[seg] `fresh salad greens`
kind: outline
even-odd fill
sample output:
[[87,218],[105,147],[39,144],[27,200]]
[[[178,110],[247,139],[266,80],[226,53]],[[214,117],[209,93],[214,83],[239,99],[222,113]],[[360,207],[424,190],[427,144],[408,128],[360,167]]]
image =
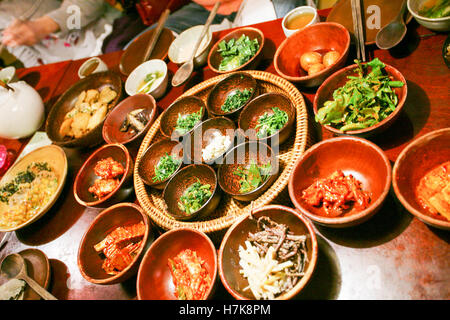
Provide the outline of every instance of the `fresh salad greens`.
[[450,16],[450,0],[435,0],[433,5],[428,5],[428,3],[427,3],[423,6],[419,12],[419,15],[429,18],[441,18],[445,17]]
[[196,124],[201,121],[203,109],[201,106],[200,110],[194,113],[190,114],[183,115],[179,114],[175,130],[180,134],[183,135],[193,129]]
[[194,213],[200,209],[212,195],[211,184],[202,184],[198,178],[196,182],[188,187],[180,198],[178,205],[179,209],[183,211],[188,215],[190,215]]
[[276,107],[272,108],[273,113],[270,114],[267,112],[258,119],[258,122],[255,128],[257,131],[257,137],[260,138],[271,136],[280,130],[287,123],[288,119],[288,114],[284,111]]
[[152,87],[156,80],[160,78],[165,74],[161,73],[163,72],[158,71],[154,72],[147,74],[143,81],[141,83],[137,91],[139,93],[144,92],[142,93],[147,93],[151,91],[152,89]]
[[266,164],[259,166],[253,160],[248,167],[239,166],[233,173],[241,178],[239,182],[240,182],[240,188],[239,193],[247,193],[252,191],[259,187],[264,181],[266,181],[269,176],[272,169],[271,163],[269,162]]
[[[378,123],[387,117],[395,110],[398,103],[398,98],[394,90],[397,87],[401,87],[405,84],[400,81],[392,81],[390,76],[384,71],[385,65],[377,58],[363,65],[356,59],[358,76],[347,76],[348,80],[345,85],[337,89],[333,93],[333,100],[325,102],[323,107],[319,109],[315,118],[318,123],[335,127],[343,132],[368,128]],[[371,66],[371,71],[367,73],[367,66]]]
[[219,52],[223,58],[219,66],[219,71],[229,71],[237,68],[245,63],[251,59],[258,51],[260,46],[257,39],[252,40],[244,34],[237,40],[231,38],[228,42],[224,40],[219,43]]
[[181,162],[181,159],[177,158],[175,158],[166,152],[164,156],[160,158],[160,159],[154,169],[156,175],[152,178],[153,182],[163,181],[164,180],[171,176],[177,169]]
[[227,113],[231,112],[237,109],[247,102],[250,98],[253,93],[253,88],[248,89],[240,90],[239,89],[228,95],[224,103],[221,107],[221,110]]

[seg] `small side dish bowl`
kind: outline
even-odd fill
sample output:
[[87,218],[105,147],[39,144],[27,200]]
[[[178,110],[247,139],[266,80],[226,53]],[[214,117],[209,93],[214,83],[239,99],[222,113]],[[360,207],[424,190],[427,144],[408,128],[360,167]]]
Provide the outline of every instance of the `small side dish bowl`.
[[[137,164],[137,171],[139,176],[145,184],[157,189],[164,189],[167,183],[176,173],[182,166],[183,162],[183,145],[179,142],[168,139],[162,139],[152,144],[144,153]],[[181,160],[177,168],[170,176],[165,179],[161,181],[154,181],[153,179],[155,176],[155,168],[158,164],[161,158],[166,155],[166,153]]]
[[[250,74],[243,72],[237,72],[231,74],[216,84],[207,96],[207,108],[209,113],[214,116],[225,116],[236,121],[239,115],[242,110],[252,99],[258,95],[258,85],[256,80]],[[251,90],[251,94],[246,102],[230,112],[223,111],[222,108],[228,97],[233,95],[240,91],[246,90]]]
[[[76,176],[73,189],[75,198],[79,204],[87,207],[106,208],[116,203],[121,201],[130,195],[133,190],[132,176],[134,164],[133,160],[126,147],[120,144],[107,144],[94,151],[85,162]],[[95,180],[100,179],[95,173],[94,169],[98,161],[108,158],[109,157],[123,165],[124,173],[121,177],[119,183],[115,189],[107,195],[99,199],[89,192],[89,188],[94,184]]]
[[[240,267],[239,246],[245,247],[245,242],[249,233],[253,233],[258,230],[256,220],[252,219],[248,215],[236,222],[229,228],[224,237],[220,246],[218,259],[219,265],[219,274],[222,282],[227,291],[236,299],[241,300],[254,300],[255,298],[250,289],[249,291],[244,289],[249,286],[248,281],[240,273]],[[307,235],[306,243],[308,263],[305,267],[305,271],[303,276],[292,289],[276,297],[277,300],[288,300],[293,298],[301,292],[310,279],[316,266],[318,255],[318,245],[314,229],[311,223],[296,210],[289,207],[278,205],[270,205],[255,209],[252,213],[253,218],[257,219],[263,216],[265,216],[277,223],[286,225],[293,234],[298,235]]]
[[407,6],[408,10],[418,23],[431,30],[442,32],[450,31],[450,16],[439,18],[429,18],[424,16],[419,13],[422,10],[423,6],[431,2],[428,0],[407,0]]
[[[174,139],[178,139],[189,134],[192,130],[204,120],[207,116],[206,107],[202,99],[198,97],[194,96],[186,96],[179,99],[172,103],[163,113],[160,120],[160,130],[162,135],[167,138]],[[181,134],[176,130],[177,122],[179,116],[185,116],[194,113],[201,111],[201,118],[199,122],[190,130],[182,134]]]
[[[295,8],[287,13],[283,18],[281,23],[283,31],[286,37],[290,36],[300,29],[308,26],[318,22],[320,21],[320,17],[319,16],[316,8],[309,6],[302,6]],[[288,29],[288,24],[292,22],[297,16],[302,15],[303,14],[307,14],[312,15],[311,19],[307,24],[300,28],[295,29],[289,28]]]
[[89,75],[94,73],[107,71],[108,69],[107,65],[98,57],[93,57],[91,58],[86,60],[80,67],[78,71],[78,74],[79,78],[83,78]]
[[[251,141],[271,142],[269,144],[274,145],[281,144],[289,138],[295,125],[296,110],[290,99],[285,95],[281,93],[270,92],[261,95],[250,101],[244,109],[240,113],[238,121],[238,126],[246,137]],[[275,133],[270,136],[261,138],[257,136],[257,132],[256,127],[260,118],[267,113],[269,114],[273,114],[272,108],[276,107],[287,113],[288,119],[284,126]]]
[[[134,69],[128,77],[125,83],[125,89],[126,93],[130,96],[140,93],[145,93],[151,95],[156,99],[160,98],[165,94],[168,84],[168,71],[167,64],[163,60],[157,59],[153,59],[145,62],[140,65]],[[144,87],[140,88],[144,82],[147,75],[156,72],[162,75],[153,81],[155,82],[150,85],[150,89],[146,88],[145,90],[141,91]]]
[[[163,192],[163,198],[167,206],[168,213],[174,218],[181,221],[205,218],[217,208],[221,198],[221,194],[218,185],[217,176],[213,168],[205,164],[191,164],[178,171],[167,184]],[[180,209],[178,204],[181,197],[187,189],[196,182],[199,182],[203,185],[210,184],[212,194],[206,202],[202,205],[200,209],[189,215]]]
[[[201,34],[204,25],[198,25],[187,29],[181,33],[175,39],[171,44],[168,51],[168,56],[171,61],[176,64],[180,66],[189,60],[192,54],[193,48]],[[194,60],[194,67],[200,67],[206,64],[209,51],[212,45],[213,36],[210,28],[207,33],[203,39],[196,53]]]
[[[138,205],[131,203],[120,203],[106,209],[97,215],[88,228],[82,239],[78,250],[77,261],[78,267],[84,279],[92,283],[102,285],[108,285],[120,283],[128,279],[137,273],[139,265],[147,244],[153,237],[148,216],[145,213]],[[104,260],[101,256],[93,247],[104,240],[107,235],[118,227],[124,227],[141,222],[145,225],[145,232],[139,249],[131,262],[126,268],[116,275],[111,275],[105,272],[102,266]]]
[[177,300],[173,279],[168,260],[174,258],[181,252],[188,249],[197,253],[198,257],[204,261],[204,265],[210,276],[211,280],[211,284],[204,296],[204,300],[210,299],[214,293],[217,282],[217,253],[214,245],[207,235],[194,229],[184,228],[177,228],[164,233],[155,241],[152,244],[145,254],[140,265],[137,278],[137,298],[140,300]]
[[[393,81],[401,81],[404,85],[400,88],[393,88],[398,98],[398,103],[395,109],[388,117],[376,124],[370,127],[358,130],[348,131],[344,132],[329,125],[323,125],[324,128],[334,134],[341,135],[352,135],[365,138],[381,133],[392,125],[401,113],[407,97],[407,82],[403,75],[395,68],[389,65],[385,64],[385,70],[386,74],[393,78]],[[357,76],[357,65],[353,64],[338,71],[329,77],[318,89],[313,102],[313,111],[316,116],[318,111],[323,106],[326,101],[333,100],[333,92],[337,89],[345,85],[348,80],[347,76]],[[368,71],[372,70],[369,66]]]
[[430,132],[420,137],[411,142],[399,155],[394,165],[393,172],[393,180],[392,182],[394,191],[399,200],[406,209],[413,215],[423,222],[433,227],[446,230],[450,230],[450,221],[441,216],[432,215],[419,203],[416,192],[417,187],[421,178],[431,170],[444,163],[450,160],[450,128],[446,128]]
[[[391,165],[384,152],[372,142],[356,137],[339,137],[325,140],[313,146],[305,152],[295,165],[289,180],[288,189],[291,200],[298,210],[314,222],[324,226],[338,228],[354,226],[371,218],[381,207],[389,192],[391,181]],[[341,170],[346,176],[350,174],[362,184],[362,189],[370,194],[370,202],[367,208],[360,211],[351,207],[341,215],[336,217],[328,216],[323,206],[317,207],[308,204],[302,197],[302,192],[318,179],[327,178],[337,170]]]
[[[255,70],[261,59],[261,53],[264,46],[265,40],[264,34],[259,29],[251,27],[242,27],[232,31],[223,37],[215,43],[210,52],[208,56],[208,65],[211,70],[217,73],[227,73],[241,70],[246,69]],[[258,39],[259,48],[253,57],[251,57],[248,61],[236,68],[232,70],[222,71],[218,69],[222,60],[222,57],[219,51],[219,44],[223,41],[229,42],[232,39],[237,40],[243,35],[248,36],[250,40]]]
[[[107,144],[118,143],[125,145],[140,140],[140,138],[144,137],[147,132],[156,118],[157,114],[157,107],[155,99],[151,95],[143,94],[136,94],[125,99],[118,104],[109,114],[105,120],[102,131],[103,137]],[[148,121],[142,130],[136,133],[135,133],[130,129],[124,132],[120,130],[123,123],[126,119],[129,113],[138,109],[145,109],[146,115]]]
[[[236,133],[236,126],[233,121],[225,117],[214,117],[206,120],[196,127],[186,139],[183,143],[185,147],[187,157],[194,163],[204,163],[212,165],[215,163],[220,163],[225,153],[233,147]],[[224,137],[229,139],[230,145],[221,152],[217,152],[217,144],[212,150],[218,153],[216,154],[209,154],[203,151],[214,141],[215,135],[218,133]],[[214,158],[205,159],[204,154]]]
[[[219,185],[223,191],[235,199],[241,201],[251,201],[257,198],[263,193],[272,185],[276,178],[278,173],[279,167],[278,159],[273,151],[267,144],[254,141],[241,143],[229,151],[225,156],[223,161],[218,170],[218,179]],[[271,168],[268,172],[268,176],[265,180],[261,182],[259,186],[248,192],[241,192],[241,182],[240,184],[241,177],[234,173],[241,167],[247,168],[253,162],[259,166],[263,166],[270,162]]]
[[17,82],[18,80],[18,78],[16,74],[16,68],[12,66],[8,66],[10,67],[7,67],[0,69],[0,81],[2,81],[6,83]]
[[[299,30],[283,41],[276,51],[274,59],[274,66],[277,72],[281,77],[305,87],[318,87],[328,77],[336,71],[343,67],[347,59],[350,45],[350,35],[347,29],[343,26],[337,23],[331,22],[319,22]],[[311,75],[301,68],[300,59],[304,53],[311,52],[317,52],[321,54],[333,50],[339,52],[339,58],[331,65],[319,72]]]

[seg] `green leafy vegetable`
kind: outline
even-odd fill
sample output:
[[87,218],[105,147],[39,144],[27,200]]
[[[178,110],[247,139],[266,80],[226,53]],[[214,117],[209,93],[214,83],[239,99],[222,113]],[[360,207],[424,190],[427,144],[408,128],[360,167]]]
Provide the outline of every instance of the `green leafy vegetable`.
[[192,129],[193,129],[196,124],[201,121],[203,108],[202,106],[199,111],[191,114],[183,115],[179,114],[177,121],[177,124],[175,130],[179,132],[178,133],[182,135],[188,132]]
[[251,96],[253,92],[253,91],[252,87],[251,89],[237,90],[229,95],[227,97],[224,103],[221,107],[221,110],[227,113],[231,112],[236,109],[237,109],[247,102]]
[[219,71],[229,71],[237,68],[242,65],[248,61],[256,54],[259,49],[259,44],[257,39],[250,40],[250,38],[244,34],[237,40],[231,38],[228,42],[224,40],[219,43],[219,52],[223,58],[219,66]]
[[138,93],[141,92],[147,93],[151,91],[152,86],[155,81],[163,76],[163,73],[159,71],[158,71],[147,74],[146,76],[142,82],[138,90]]
[[210,184],[202,184],[198,178],[196,182],[188,187],[180,198],[180,200],[178,203],[178,207],[182,210],[188,215],[192,214],[199,210],[212,195],[211,186]]
[[[378,123],[387,117],[395,110],[398,103],[398,98],[393,88],[401,87],[405,84],[400,81],[392,81],[389,75],[384,72],[385,65],[377,58],[363,65],[357,60],[354,61],[358,64],[357,70],[358,76],[347,76],[348,80],[345,85],[337,89],[333,93],[333,99],[324,103],[323,107],[319,109],[315,117],[316,121],[324,125],[330,125],[344,132],[362,129],[370,127]],[[371,71],[367,74],[367,66],[371,66]]]
[[270,174],[272,167],[270,162],[264,165],[258,166],[253,160],[250,165],[246,169],[240,166],[232,173],[242,178],[238,181],[240,182],[240,188],[239,193],[247,193],[252,191],[259,187],[264,181],[266,181]]
[[272,108],[273,113],[270,114],[267,112],[258,119],[258,122],[255,128],[257,130],[257,135],[259,138],[263,138],[267,136],[271,136],[280,130],[286,124],[288,120],[288,116],[286,112],[276,107]]
[[162,157],[160,159],[155,167],[155,176],[152,178],[153,182],[162,181],[166,179],[172,175],[176,170],[180,164],[181,160],[173,157],[167,153],[164,153],[166,154]]
[[419,15],[429,18],[441,18],[445,17],[450,16],[450,0],[438,0],[436,1],[435,1],[434,5],[428,6],[430,5],[425,4],[419,12]]

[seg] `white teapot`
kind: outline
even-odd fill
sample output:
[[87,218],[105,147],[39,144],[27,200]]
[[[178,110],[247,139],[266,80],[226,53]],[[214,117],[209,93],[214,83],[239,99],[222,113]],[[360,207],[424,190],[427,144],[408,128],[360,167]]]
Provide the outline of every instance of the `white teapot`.
[[44,121],[45,113],[44,104],[41,97],[35,89],[22,80],[17,82],[11,82],[7,85],[13,89],[10,89],[0,86],[0,137],[8,139],[18,139],[30,136],[40,128]]

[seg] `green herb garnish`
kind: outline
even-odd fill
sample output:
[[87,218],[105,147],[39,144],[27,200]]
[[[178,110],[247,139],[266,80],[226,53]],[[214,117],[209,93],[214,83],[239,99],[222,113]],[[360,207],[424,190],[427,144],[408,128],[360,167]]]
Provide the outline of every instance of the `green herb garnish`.
[[200,209],[208,199],[212,196],[211,185],[207,184],[203,185],[198,178],[196,182],[188,187],[180,198],[180,200],[178,203],[178,207],[188,215],[190,215],[194,213]]
[[176,170],[180,164],[181,160],[173,157],[166,152],[164,156],[160,158],[157,165],[156,165],[154,170],[156,175],[152,178],[153,182],[162,181],[166,179],[172,175]]
[[286,112],[276,107],[272,108],[273,113],[271,115],[267,112],[258,119],[258,122],[255,128],[257,130],[257,138],[263,138],[269,136],[271,136],[280,130],[286,124],[288,120],[288,116]]
[[219,52],[223,58],[219,66],[219,71],[229,71],[237,68],[245,63],[251,59],[257,52],[260,46],[257,39],[250,40],[250,38],[244,34],[237,40],[231,38],[228,42],[224,40],[219,43]]
[[266,181],[270,174],[272,167],[270,162],[264,165],[258,166],[253,160],[250,165],[245,168],[240,166],[232,173],[242,178],[238,181],[240,182],[240,188],[239,193],[247,193],[252,191],[259,187],[264,181]]
[[196,112],[191,114],[183,115],[179,114],[177,121],[177,124],[175,129],[179,134],[183,135],[193,129],[196,124],[201,121],[203,108],[202,106],[199,111]]
[[141,92],[147,93],[151,91],[151,86],[152,88],[153,84],[155,81],[163,76],[163,73],[159,71],[158,71],[147,74],[146,76],[142,82],[140,88],[139,87],[138,93]]
[[434,5],[430,6],[424,5],[420,11],[419,10],[419,15],[429,18],[441,18],[446,17],[450,15],[450,0],[437,0]]
[[[356,59],[358,76],[348,76],[348,80],[345,85],[337,89],[333,93],[333,101],[326,101],[323,107],[319,109],[315,118],[316,121],[324,125],[330,125],[344,131],[349,131],[362,129],[373,126],[387,117],[395,110],[398,103],[398,98],[393,88],[404,86],[403,82],[399,81],[392,81],[390,77],[385,73],[384,69],[385,65],[377,58],[364,65],[363,65]],[[367,66],[372,68],[371,72],[364,76]]]
[[253,89],[251,88],[252,89],[237,90],[232,93],[228,95],[224,103],[221,107],[221,110],[225,112],[226,113],[232,112],[233,110],[237,109],[247,102],[253,93]]

